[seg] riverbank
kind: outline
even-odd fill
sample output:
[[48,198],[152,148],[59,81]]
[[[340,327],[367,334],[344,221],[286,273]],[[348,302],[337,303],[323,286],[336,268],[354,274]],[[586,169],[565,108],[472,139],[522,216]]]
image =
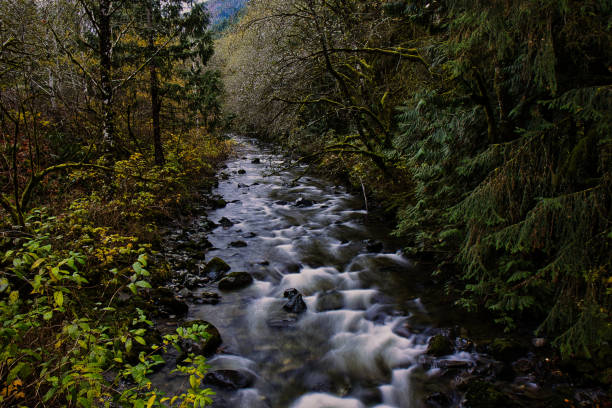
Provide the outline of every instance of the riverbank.
[[[164,255],[160,227],[170,219],[188,219],[194,212],[194,204],[215,184],[215,168],[229,153],[231,143],[195,132],[180,139],[168,140],[166,163],[163,167],[155,166],[139,154],[115,163],[111,174],[102,175],[94,171],[76,171],[62,176],[59,182],[66,186],[49,207],[34,209],[27,217],[25,230],[3,225],[1,245],[0,310],[3,326],[0,333],[2,349],[0,401],[2,405],[34,406],[38,404],[92,406],[107,402],[122,405],[160,403],[162,395],[150,386],[146,375],[162,362],[161,351],[171,346],[183,344],[186,338],[197,338],[204,334],[200,327],[163,335],[151,327],[151,318],[159,314],[159,296],[153,287],[166,282],[173,273]],[[196,358],[184,369],[195,385],[177,397],[179,401],[205,401],[208,397],[206,390],[198,386],[205,371],[201,358]],[[172,294],[168,302],[176,304]]]

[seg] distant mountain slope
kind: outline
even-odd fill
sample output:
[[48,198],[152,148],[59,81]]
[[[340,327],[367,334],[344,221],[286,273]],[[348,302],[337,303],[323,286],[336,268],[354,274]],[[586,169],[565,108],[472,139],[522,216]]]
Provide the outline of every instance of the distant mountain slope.
[[244,8],[248,0],[208,0],[205,4],[211,16],[211,26],[213,27],[222,25],[225,21],[229,20]]

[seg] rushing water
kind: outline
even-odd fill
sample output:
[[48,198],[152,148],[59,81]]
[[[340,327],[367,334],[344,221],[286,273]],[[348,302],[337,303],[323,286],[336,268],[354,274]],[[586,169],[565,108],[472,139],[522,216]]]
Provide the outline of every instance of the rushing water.
[[[223,259],[236,271],[248,271],[256,280],[250,287],[235,292],[220,292],[223,300],[217,305],[190,305],[188,319],[205,319],[217,327],[223,339],[222,350],[209,360],[210,370],[231,369],[248,373],[255,379],[252,387],[232,392],[220,392],[214,405],[234,407],[418,407],[414,378],[429,375],[416,363],[425,351],[431,331],[431,318],[417,297],[406,295],[416,289],[409,287],[417,271],[388,236],[388,229],[379,221],[371,219],[363,209],[363,198],[352,194],[328,181],[307,177],[291,183],[304,169],[292,169],[269,174],[282,164],[282,160],[251,141],[239,138],[237,156],[227,161],[226,177],[221,179],[215,192],[228,202],[227,206],[210,212],[207,217],[216,223],[225,216],[235,224],[230,227],[218,227],[207,235],[214,247],[207,255],[208,259],[217,256]],[[283,311],[283,291],[295,287],[304,297],[308,310],[298,316]],[[179,388],[185,379],[170,376],[163,379],[167,387]],[[456,355],[454,359],[470,360],[470,355],[465,353]],[[243,240],[247,246],[237,248],[230,243]],[[215,284],[194,292],[216,290]],[[374,249],[373,241],[383,243]]]

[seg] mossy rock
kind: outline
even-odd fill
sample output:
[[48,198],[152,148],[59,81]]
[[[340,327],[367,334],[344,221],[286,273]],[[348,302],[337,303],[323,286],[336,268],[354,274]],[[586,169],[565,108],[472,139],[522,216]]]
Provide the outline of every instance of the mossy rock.
[[517,406],[514,401],[510,400],[509,396],[497,389],[493,384],[480,380],[470,382],[467,386],[467,389],[463,406],[466,408],[484,408],[515,407]]
[[241,289],[245,287],[250,285],[253,281],[253,277],[249,273],[245,272],[234,272],[229,274],[220,281],[218,285],[219,289],[226,291]]
[[225,262],[225,261],[218,257],[214,257],[208,262],[204,268],[204,274],[208,276],[213,280],[217,280],[223,277],[224,274],[232,268]]
[[451,354],[454,350],[454,346],[451,340],[447,336],[441,335],[436,335],[429,339],[427,350],[427,354],[432,355],[438,357],[445,355]]
[[209,322],[202,320],[192,320],[182,324],[181,327],[188,328],[194,325],[205,325],[207,326],[205,330],[206,334],[205,338],[197,342],[190,339],[183,340],[181,343],[181,347],[183,354],[180,359],[181,360],[191,353],[208,357],[214,354],[218,348],[222,343],[222,338],[217,328]]

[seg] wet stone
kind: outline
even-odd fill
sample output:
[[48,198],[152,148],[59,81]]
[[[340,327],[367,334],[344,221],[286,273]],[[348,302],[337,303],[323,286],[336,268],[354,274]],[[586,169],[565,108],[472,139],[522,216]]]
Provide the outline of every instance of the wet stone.
[[295,328],[295,325],[298,319],[298,316],[294,314],[279,318],[275,318],[269,319],[265,322],[270,328],[277,329],[291,329]]
[[283,307],[283,309],[289,312],[295,313],[297,314],[302,313],[306,311],[307,307],[303,299],[301,294],[298,293],[293,296],[289,297],[288,301]]
[[235,390],[243,388],[247,388],[253,384],[253,377],[248,373],[242,371],[232,370],[215,370],[206,374],[204,378],[204,384],[211,385],[224,389],[231,390]]
[[341,292],[336,290],[333,290],[321,293],[317,296],[316,309],[319,312],[334,310],[338,310],[344,307],[344,297]]
[[452,353],[454,348],[453,344],[449,338],[443,335],[436,335],[429,339],[427,350],[427,354],[439,357],[440,356],[447,355]]
[[254,164],[260,164],[261,162],[260,158],[255,158],[251,160],[251,163]]
[[300,207],[304,208],[305,207],[309,207],[315,204],[316,203],[312,200],[306,199],[302,197],[301,197],[297,199],[294,204],[296,207]]
[[246,172],[246,170],[242,169],[240,169],[236,172],[239,174],[245,174]]
[[217,257],[215,257],[209,261],[204,268],[203,273],[211,279],[213,280],[217,280],[223,277],[225,273],[231,269],[229,265],[225,261]]
[[214,292],[203,292],[200,296],[199,301],[203,304],[210,304],[214,305],[219,303],[221,299],[221,297],[218,293]]
[[238,248],[241,247],[246,247],[247,245],[248,244],[244,241],[238,240],[239,241],[234,241],[229,244],[231,245],[229,246]]
[[222,217],[219,221],[219,225],[225,228],[228,228],[234,225],[235,223],[227,218],[226,217]]
[[253,278],[249,273],[245,272],[234,272],[229,274],[220,281],[218,285],[219,289],[226,291],[235,290],[241,289],[248,286],[253,283]]

